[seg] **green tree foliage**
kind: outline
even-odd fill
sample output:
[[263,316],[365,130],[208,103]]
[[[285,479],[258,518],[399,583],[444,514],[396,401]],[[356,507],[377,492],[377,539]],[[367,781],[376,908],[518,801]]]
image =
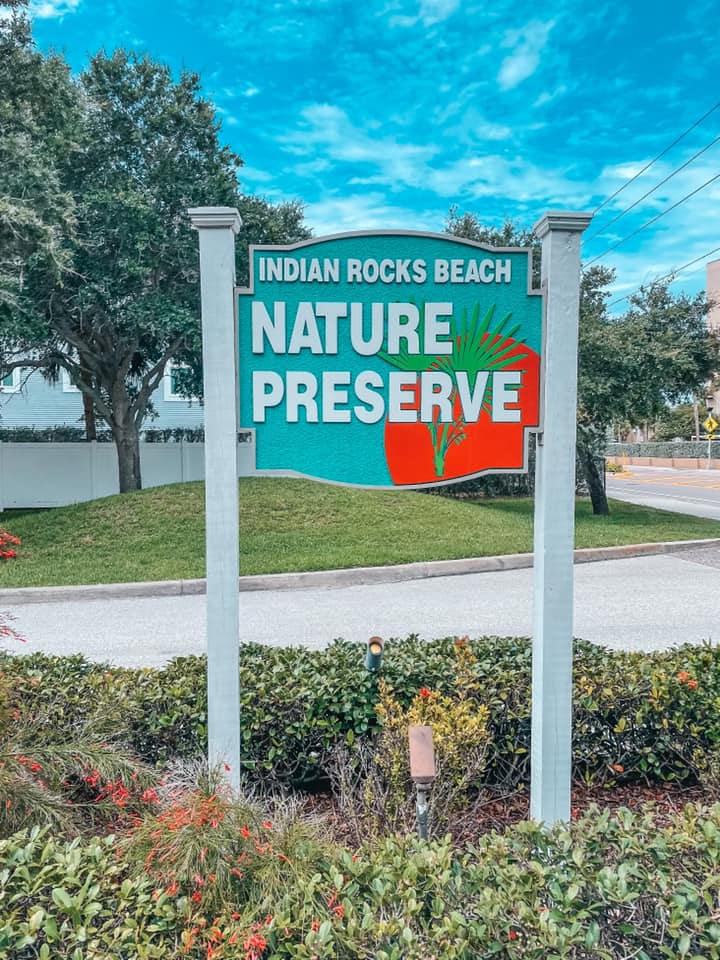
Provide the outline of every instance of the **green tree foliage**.
[[[584,271],[581,282],[578,383],[578,455],[592,499],[594,514],[607,514],[609,509],[596,463],[607,430],[613,422],[626,421],[632,423],[657,420],[669,403],[678,402],[699,391],[720,364],[720,350],[717,338],[708,331],[706,323],[708,304],[704,293],[692,296],[670,292],[671,277],[645,286],[630,297],[628,310],[619,317],[610,316],[608,309],[608,287],[614,278],[614,270],[595,265]],[[530,233],[508,221],[501,229],[484,227],[475,214],[460,215],[452,209],[445,227],[447,232],[497,246],[534,246]]]
[[6,330],[12,318],[21,317],[29,324],[37,317],[33,294],[36,287],[59,281],[69,267],[69,256],[61,240],[74,226],[74,205],[72,194],[62,186],[57,164],[61,154],[72,147],[70,132],[75,125],[79,108],[79,98],[66,63],[59,56],[44,57],[34,49],[25,0],[0,3],[0,327]]
[[[693,403],[683,403],[666,409],[660,416],[655,426],[655,439],[659,441],[670,441],[676,438],[689,441],[695,434],[695,412]],[[705,418],[706,412],[702,406],[701,420]]]
[[[207,205],[238,206],[247,221],[238,243],[238,275],[247,275],[247,242],[291,242],[307,237],[299,204],[273,206],[261,198],[242,196],[236,176],[242,159],[219,141],[220,126],[213,105],[201,95],[199,75],[184,70],[177,80],[166,66],[122,50],[94,55],[76,83],[70,82],[65,65],[58,58],[44,58],[34,50],[26,20],[16,15],[4,32],[16,58],[26,57],[38,72],[37,114],[42,118],[25,137],[37,155],[45,158],[48,142],[56,136],[56,148],[48,154],[53,169],[18,170],[18,189],[2,191],[5,196],[29,196],[22,177],[49,182],[48,195],[68,213],[26,233],[25,245],[14,255],[18,267],[0,346],[3,370],[22,365],[39,368],[52,379],[62,367],[92,403],[87,405],[108,425],[117,448],[121,492],[140,487],[139,430],[152,408],[151,399],[171,358],[199,370],[200,351],[198,239],[188,223],[187,207]],[[30,100],[20,77],[8,74],[0,94],[0,111],[12,113],[16,101]],[[66,83],[68,102],[78,107],[63,110],[65,124],[57,134],[54,74]],[[56,269],[23,274],[23,265],[56,250]],[[30,219],[43,216],[42,197],[30,194],[26,205]],[[187,377],[187,390],[202,391],[198,374]],[[32,306],[32,311],[19,309],[21,299]]]

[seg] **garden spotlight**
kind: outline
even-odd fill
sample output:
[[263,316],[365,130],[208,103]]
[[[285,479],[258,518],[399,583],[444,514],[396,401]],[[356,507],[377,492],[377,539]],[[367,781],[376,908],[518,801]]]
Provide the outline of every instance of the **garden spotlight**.
[[366,669],[369,671],[379,671],[382,663],[384,646],[384,642],[382,638],[377,636],[373,636],[368,641],[365,662]]

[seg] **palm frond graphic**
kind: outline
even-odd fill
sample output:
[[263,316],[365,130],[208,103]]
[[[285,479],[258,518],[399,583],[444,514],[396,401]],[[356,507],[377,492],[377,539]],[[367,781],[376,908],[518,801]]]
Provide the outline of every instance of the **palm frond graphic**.
[[[400,370],[411,372],[420,372],[433,369],[448,373],[453,381],[452,400],[454,409],[457,396],[457,372],[466,372],[472,384],[479,372],[499,370],[526,358],[530,354],[514,352],[524,339],[514,339],[520,328],[519,323],[507,328],[512,315],[510,311],[493,325],[496,305],[491,305],[480,320],[480,304],[476,302],[471,311],[464,307],[459,318],[453,315],[450,319],[452,351],[446,354],[410,354],[404,344],[398,354],[388,354],[386,341],[378,356],[390,365]],[[466,437],[463,413],[457,412],[453,423],[440,424],[437,420],[427,424],[434,453],[435,474],[439,477],[443,475],[446,454],[451,445],[461,443]],[[489,414],[492,396],[492,379],[488,377],[482,402],[482,410]],[[420,321],[418,325],[419,343],[424,343],[425,319],[425,302],[420,306]]]

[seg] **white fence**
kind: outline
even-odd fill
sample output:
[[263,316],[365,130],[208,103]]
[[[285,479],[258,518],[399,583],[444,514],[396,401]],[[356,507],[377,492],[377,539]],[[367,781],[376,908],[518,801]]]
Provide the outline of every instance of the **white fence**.
[[[116,449],[114,443],[31,443],[0,442],[0,509],[60,506],[94,499],[119,493]],[[204,443],[179,442],[166,443],[140,443],[142,483],[144,488],[174,483],[204,479]],[[238,476],[247,476],[255,473],[255,454],[254,433],[248,441],[238,444]]]

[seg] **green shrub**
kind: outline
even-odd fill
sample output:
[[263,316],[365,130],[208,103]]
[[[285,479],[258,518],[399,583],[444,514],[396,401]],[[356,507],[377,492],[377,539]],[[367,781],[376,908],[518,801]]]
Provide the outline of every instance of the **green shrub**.
[[[606,457],[617,457],[626,456],[633,457],[682,458],[707,458],[707,452],[708,444],[707,440],[691,441],[671,441],[626,442],[609,442],[606,447]],[[712,442],[712,457],[717,458],[720,454],[720,442]]]
[[254,909],[246,916],[243,889],[230,891],[217,914],[199,913],[185,895],[157,887],[138,862],[117,855],[117,839],[59,842],[38,831],[25,832],[0,842],[0,959],[69,958],[73,960],[148,960],[152,958],[206,960],[305,960],[339,957],[349,960],[472,960],[493,956],[505,960],[601,960],[720,959],[720,934],[716,907],[720,893],[720,806],[704,811],[689,807],[662,826],[652,818],[621,810],[614,816],[591,809],[581,821],[549,831],[529,823],[481,839],[475,847],[454,851],[448,840],[428,844],[411,837],[393,837],[354,853],[327,847],[308,869],[287,869],[281,876],[256,874],[253,895],[267,915],[258,921]]
[[[589,782],[694,781],[706,757],[720,749],[720,648],[689,645],[654,654],[611,651],[578,640],[575,645],[574,775]],[[337,641],[323,651],[243,645],[241,652],[241,718],[244,766],[254,777],[296,787],[326,778],[328,758],[338,746],[374,737],[381,726],[377,717],[378,677],[365,671],[361,645]],[[150,762],[202,755],[206,745],[206,693],[205,658],[178,658],[162,670],[124,670],[91,664],[79,658],[1,656],[0,664],[29,710],[41,709],[53,730],[71,732],[91,717],[114,730],[114,740]],[[485,784],[509,789],[529,779],[531,644],[523,638],[486,638],[471,642],[478,686],[472,697],[489,710]],[[423,686],[447,695],[455,683],[453,638],[427,642],[412,637],[388,642],[381,675],[405,709]]]

